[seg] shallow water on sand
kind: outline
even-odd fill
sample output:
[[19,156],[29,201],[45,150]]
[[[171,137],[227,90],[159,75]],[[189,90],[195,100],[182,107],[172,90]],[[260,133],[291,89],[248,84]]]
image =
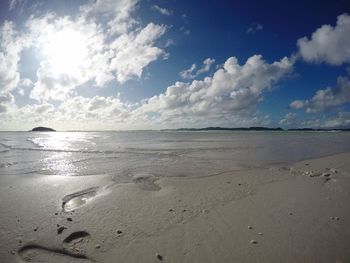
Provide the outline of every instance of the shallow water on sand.
[[11,175],[26,176],[32,174],[72,176],[82,176],[106,174],[111,175],[116,182],[123,182],[138,181],[156,177],[167,176],[206,176],[221,173],[227,171],[235,171],[275,164],[287,163],[344,152],[350,150],[350,133],[346,132],[183,132],[136,131],[132,132],[0,132],[0,175]]

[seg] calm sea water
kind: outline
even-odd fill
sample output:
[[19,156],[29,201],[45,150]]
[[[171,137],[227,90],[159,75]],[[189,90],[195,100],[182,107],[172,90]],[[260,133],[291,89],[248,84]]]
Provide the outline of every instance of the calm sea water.
[[119,182],[128,181],[136,176],[205,176],[226,171],[232,171],[252,168],[275,164],[288,163],[344,152],[350,150],[350,133],[344,132],[149,132],[55,132],[51,133],[29,132],[0,132],[0,175],[8,175],[27,176],[31,174],[73,176],[83,176],[107,174],[112,176],[115,181]]

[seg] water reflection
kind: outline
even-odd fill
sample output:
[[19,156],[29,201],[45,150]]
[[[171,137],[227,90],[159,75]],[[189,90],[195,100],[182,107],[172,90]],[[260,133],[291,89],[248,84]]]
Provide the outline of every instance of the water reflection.
[[42,161],[43,169],[44,170],[48,172],[49,174],[60,175],[75,175],[78,173],[79,169],[74,164],[72,160],[72,153],[68,152],[62,152],[60,153],[55,153],[54,156],[46,158]]
[[79,150],[74,147],[74,142],[79,141],[84,138],[83,133],[48,133],[44,135],[46,136],[38,137],[33,140],[38,146],[44,149],[49,150],[49,156],[43,159],[42,162],[43,170],[49,174],[62,175],[75,175],[79,174],[79,167],[74,164],[74,158],[73,153]]

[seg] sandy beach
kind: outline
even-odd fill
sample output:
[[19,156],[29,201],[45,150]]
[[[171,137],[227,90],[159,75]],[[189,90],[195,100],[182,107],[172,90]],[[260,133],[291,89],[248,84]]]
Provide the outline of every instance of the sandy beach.
[[192,178],[170,177],[157,179],[139,176],[133,183],[114,184],[108,176],[66,177],[55,176],[45,177],[33,175],[30,179],[17,182],[16,176],[3,177],[0,189],[0,254],[1,262],[197,262],[350,262],[350,195],[350,152],[301,162],[286,166],[253,167],[239,172],[229,171],[209,176]]

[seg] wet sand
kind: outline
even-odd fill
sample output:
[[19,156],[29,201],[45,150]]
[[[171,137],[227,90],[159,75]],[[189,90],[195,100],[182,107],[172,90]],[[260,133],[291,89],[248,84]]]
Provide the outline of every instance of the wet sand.
[[25,179],[14,176],[2,176],[0,187],[0,262],[198,262],[350,262],[350,152],[322,158],[305,161],[288,166],[277,165],[263,168],[253,168],[240,171],[229,171],[206,177],[187,178],[183,177],[156,178],[148,175],[135,177],[133,183],[115,184],[108,175],[77,177],[70,177],[33,175]]

